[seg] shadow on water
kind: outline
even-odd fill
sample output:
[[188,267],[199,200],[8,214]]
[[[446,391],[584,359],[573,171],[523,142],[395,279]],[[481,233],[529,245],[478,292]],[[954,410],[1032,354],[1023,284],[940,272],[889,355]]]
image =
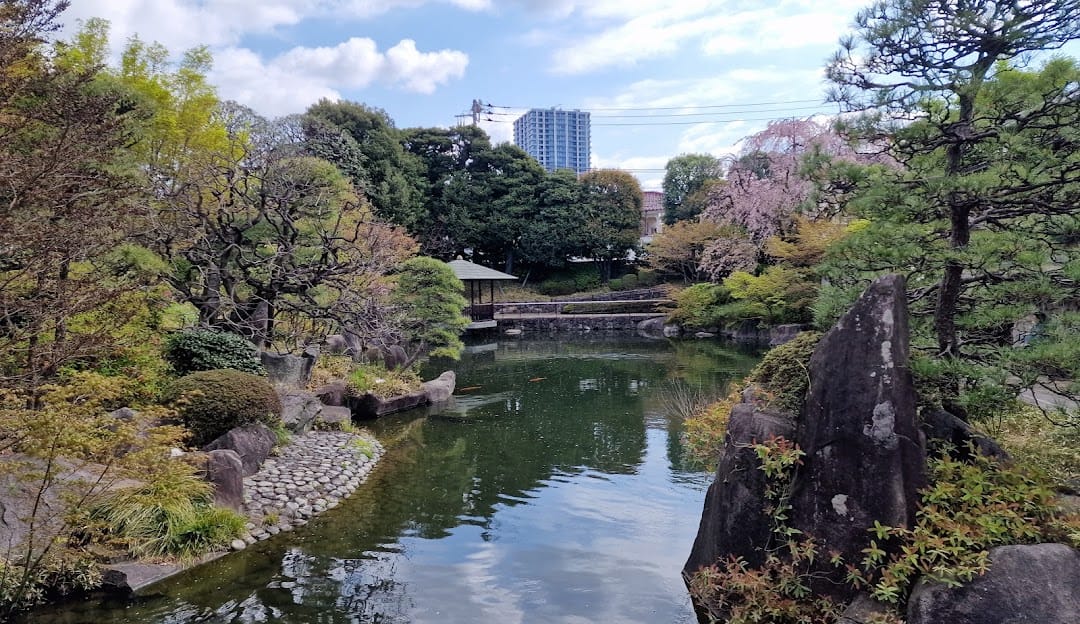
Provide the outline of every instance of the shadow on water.
[[53,624],[116,622],[385,622],[693,622],[693,613],[678,573],[693,539],[709,475],[683,467],[679,420],[668,416],[661,389],[675,380],[719,393],[730,379],[744,375],[758,359],[755,353],[712,342],[678,342],[604,338],[544,339],[475,344],[460,362],[430,362],[425,377],[452,368],[457,372],[459,393],[445,406],[387,417],[369,425],[389,450],[367,482],[346,503],[303,527],[163,582],[130,601],[91,602],[37,611],[29,621]]

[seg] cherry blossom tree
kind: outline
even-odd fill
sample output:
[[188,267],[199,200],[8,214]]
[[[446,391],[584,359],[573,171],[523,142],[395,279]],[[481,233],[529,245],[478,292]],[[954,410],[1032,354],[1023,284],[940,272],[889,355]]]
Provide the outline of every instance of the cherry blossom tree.
[[706,219],[743,228],[754,243],[761,247],[770,237],[790,231],[795,213],[805,211],[814,216],[817,211],[811,200],[815,187],[814,172],[804,165],[808,156],[823,156],[833,160],[860,161],[877,156],[860,154],[828,126],[811,119],[785,119],[770,122],[766,129],[746,139],[740,155],[731,165],[727,178],[727,184],[715,187],[704,214]]

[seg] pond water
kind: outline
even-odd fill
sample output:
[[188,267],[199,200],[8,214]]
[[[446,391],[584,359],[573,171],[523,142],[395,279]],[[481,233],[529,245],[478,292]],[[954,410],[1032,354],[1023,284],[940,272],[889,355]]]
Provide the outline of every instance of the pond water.
[[338,508],[300,528],[158,584],[136,599],[84,603],[34,612],[28,621],[59,624],[120,622],[459,623],[672,623],[696,621],[679,572],[692,544],[710,475],[687,465],[680,442],[681,421],[667,408],[673,382],[719,394],[730,379],[746,374],[758,358],[751,353],[717,343],[618,339],[546,338],[473,345],[460,362],[429,364],[428,377],[451,367],[457,371],[459,394],[449,408],[386,417],[371,426],[388,451],[367,482]]

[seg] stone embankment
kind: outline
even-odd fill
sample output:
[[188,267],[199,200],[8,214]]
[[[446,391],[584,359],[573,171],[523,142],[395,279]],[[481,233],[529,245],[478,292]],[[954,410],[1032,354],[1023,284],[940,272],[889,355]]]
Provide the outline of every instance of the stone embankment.
[[[247,545],[305,524],[308,520],[337,505],[363,483],[383,452],[381,445],[370,435],[335,431],[312,431],[295,437],[274,457],[268,458],[257,473],[244,479],[244,506],[250,521],[247,526],[249,533],[242,538]],[[242,548],[245,544],[234,543],[234,548]]]
[[[248,517],[245,534],[231,543],[231,550],[238,550],[303,525],[321,513],[337,506],[365,481],[383,453],[383,448],[370,434],[339,431],[323,431],[315,430],[293,435],[291,441],[265,460],[254,474],[243,478],[243,508],[238,511]],[[106,589],[127,592],[137,591],[181,572],[190,567],[211,561],[225,555],[225,550],[204,555],[194,562],[175,562],[153,563],[138,561],[119,562],[103,568],[103,583]]]

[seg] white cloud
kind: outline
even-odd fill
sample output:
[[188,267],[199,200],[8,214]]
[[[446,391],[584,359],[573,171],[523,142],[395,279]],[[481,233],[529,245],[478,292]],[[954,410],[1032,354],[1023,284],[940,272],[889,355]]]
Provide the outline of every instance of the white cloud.
[[266,62],[247,48],[226,48],[218,52],[212,78],[224,98],[237,100],[265,114],[276,115],[298,112],[322,97],[333,99],[340,97],[337,89],[359,89],[378,83],[418,93],[431,93],[440,85],[463,75],[469,60],[467,54],[452,50],[420,52],[414,41],[406,39],[384,52],[380,52],[372,39],[354,37],[333,47],[296,47]]
[[257,54],[245,48],[227,48],[217,52],[214,69],[210,77],[224,99],[235,100],[251,107],[264,115],[279,116],[303,111],[307,106],[321,98],[336,100],[341,98],[340,93],[320,78],[299,73],[291,73],[273,63],[267,64]]
[[198,45],[223,46],[238,45],[245,35],[270,33],[279,28],[298,24],[309,18],[328,17],[357,20],[370,18],[399,9],[415,8],[432,3],[449,4],[468,11],[491,10],[494,5],[493,0],[261,0],[254,2],[247,0],[77,0],[63,16],[69,24],[80,18],[100,17],[109,20],[113,27],[114,43],[121,43],[136,34],[147,40],[158,41],[175,51]]
[[437,86],[455,78],[463,77],[469,58],[464,52],[446,49],[435,52],[425,53],[418,51],[414,41],[407,39],[388,49],[385,56],[384,79],[395,81],[402,84],[409,91],[428,94],[434,92]]
[[[562,42],[553,55],[553,71],[557,73],[579,74],[616,66],[630,66],[645,60],[674,54],[690,44],[697,44],[706,55],[733,55],[802,48],[834,43],[845,30],[856,10],[864,4],[864,0],[839,0],[830,3],[810,2],[806,0],[774,0],[770,3],[752,2],[717,3],[704,0],[649,2],[642,0],[605,0],[594,3],[570,0],[555,3],[563,18],[579,12],[587,29],[557,39]],[[542,42],[556,36],[541,29],[529,33],[528,42]],[[529,5],[529,0],[519,0]]]

